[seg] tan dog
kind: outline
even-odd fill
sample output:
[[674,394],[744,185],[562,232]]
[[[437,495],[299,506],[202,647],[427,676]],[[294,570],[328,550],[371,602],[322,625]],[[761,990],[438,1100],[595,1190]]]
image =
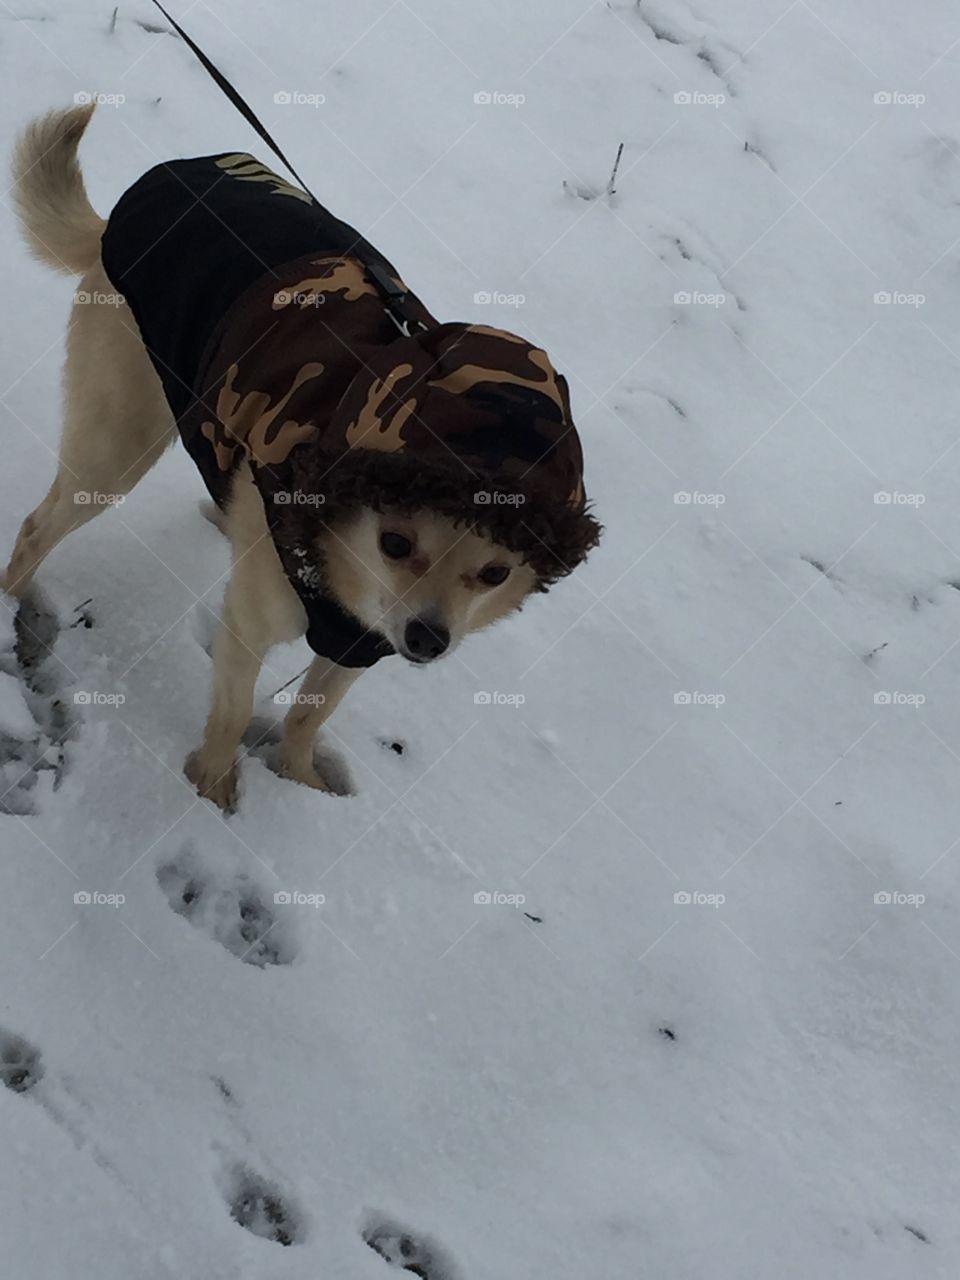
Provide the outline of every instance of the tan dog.
[[[93,108],[81,108],[48,116],[30,126],[18,143],[14,163],[16,202],[23,230],[33,254],[54,269],[81,276],[77,296],[113,296],[114,306],[75,302],[68,329],[63,432],[57,474],[45,499],[24,521],[0,586],[15,597],[23,597],[42,561],[66,535],[104,510],[104,501],[78,501],[78,494],[126,496],[179,434],[165,391],[129,305],[116,300],[116,290],[101,261],[100,242],[107,224],[89,206],[75,152]],[[455,650],[463,638],[517,609],[543,579],[521,550],[508,548],[480,525],[422,505],[413,510],[361,504],[317,512],[311,534],[318,564],[324,565],[324,590],[354,619],[412,662],[423,663]],[[272,645],[301,637],[307,629],[307,612],[277,551],[249,457],[230,471],[228,493],[216,521],[231,541],[233,565],[214,649],[212,704],[201,745],[187,760],[185,773],[201,794],[228,811],[236,805],[238,750],[252,714],[255,684],[264,656]],[[317,655],[285,720],[279,761],[286,776],[320,790],[328,790],[314,763],[314,736],[362,670]]]

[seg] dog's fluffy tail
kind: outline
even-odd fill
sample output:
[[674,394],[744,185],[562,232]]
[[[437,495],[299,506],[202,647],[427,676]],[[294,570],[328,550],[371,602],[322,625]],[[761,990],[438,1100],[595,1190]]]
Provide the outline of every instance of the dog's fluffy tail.
[[105,221],[99,217],[89,202],[77,156],[77,148],[95,107],[95,103],[49,113],[32,121],[18,138],[13,161],[14,198],[24,236],[33,255],[54,269],[72,274],[84,274],[97,260]]

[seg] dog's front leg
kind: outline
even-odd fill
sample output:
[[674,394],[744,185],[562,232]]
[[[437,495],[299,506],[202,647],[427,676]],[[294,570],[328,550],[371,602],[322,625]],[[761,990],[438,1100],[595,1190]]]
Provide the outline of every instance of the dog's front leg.
[[283,737],[280,749],[280,762],[283,775],[317,789],[329,791],[329,787],[318,772],[314,762],[314,742],[318,729],[335,709],[364,668],[345,668],[328,659],[317,656],[313,661],[285,719]]
[[252,714],[255,684],[264,656],[273,644],[302,636],[307,618],[295,592],[284,573],[266,522],[262,500],[254,484],[248,466],[243,464],[235,475],[225,518],[216,520],[232,543],[233,567],[224,598],[223,617],[212,647],[214,665],[212,702],[202,746],[186,761],[185,774],[202,794],[229,812],[235,807],[237,794],[237,752]]
[[240,618],[230,604],[232,579],[225,598],[223,618],[213,644],[213,684],[212,701],[201,747],[187,758],[184,771],[201,796],[211,800],[227,813],[236,808],[238,782],[237,752],[252,715],[255,685],[267,647],[259,636],[244,634]]

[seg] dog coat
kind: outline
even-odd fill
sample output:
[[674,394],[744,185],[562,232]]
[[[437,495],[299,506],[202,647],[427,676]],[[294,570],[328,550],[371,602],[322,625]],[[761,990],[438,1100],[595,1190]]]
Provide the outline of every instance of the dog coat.
[[401,333],[370,270],[406,289],[394,266],[356,232],[307,195],[245,153],[170,162],[151,169],[120,198],[103,233],[102,254],[107,276],[130,305],[184,442],[216,504],[224,506],[237,466],[248,463],[280,560],[308,615],[307,641],[314,651],[345,666],[369,666],[394,650],[378,631],[366,629],[327,591],[317,533],[340,512],[361,506],[409,511],[425,507],[482,530],[532,563],[542,589],[571,570],[598,540],[600,527],[585,506],[580,443],[571,417],[567,386],[544,352],[513,334],[486,326],[438,322],[414,295],[406,293],[405,312],[418,331]]

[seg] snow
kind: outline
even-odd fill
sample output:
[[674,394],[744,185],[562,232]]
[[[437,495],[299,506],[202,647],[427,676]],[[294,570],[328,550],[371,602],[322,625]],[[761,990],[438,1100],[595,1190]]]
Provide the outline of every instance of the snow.
[[13,675],[0,672],[0,733],[22,739],[32,736],[35,731],[35,724],[25,698],[20,681]]
[[[326,797],[277,778],[258,754],[244,760],[241,808],[228,822],[196,798],[179,772],[201,729],[211,674],[205,647],[228,569],[227,546],[196,509],[202,485],[182,452],[169,453],[125,504],[72,536],[40,571],[47,606],[59,623],[52,654],[18,691],[10,611],[0,608],[0,725],[47,748],[63,704],[72,730],[63,757],[6,796],[0,824],[1,1094],[0,1222],[11,1270],[40,1277],[377,1280],[407,1262],[434,1280],[671,1276],[674,1280],[954,1277],[958,1269],[958,760],[960,465],[956,424],[960,306],[960,17],[942,0],[923,5],[681,0],[444,4],[439,0],[286,0],[265,25],[262,7],[239,1],[176,10],[261,114],[313,188],[390,256],[436,315],[513,327],[542,343],[569,377],[604,542],[581,572],[431,672],[383,662],[354,689],[325,734],[356,794]],[[263,147],[204,74],[147,3],[113,6],[66,0],[7,17],[0,61],[13,94],[6,132],[82,90],[125,97],[98,110],[82,153],[92,199],[102,212],[145,167],[166,156]],[[3,350],[4,547],[49,483],[58,433],[58,374],[71,285],[26,259],[10,215],[1,230],[16,321]],[[272,693],[307,662],[302,644],[271,653],[260,687],[260,714],[276,717]],[[4,736],[0,764],[12,786],[24,771]],[[613,197],[604,194],[619,142],[626,144]]]

